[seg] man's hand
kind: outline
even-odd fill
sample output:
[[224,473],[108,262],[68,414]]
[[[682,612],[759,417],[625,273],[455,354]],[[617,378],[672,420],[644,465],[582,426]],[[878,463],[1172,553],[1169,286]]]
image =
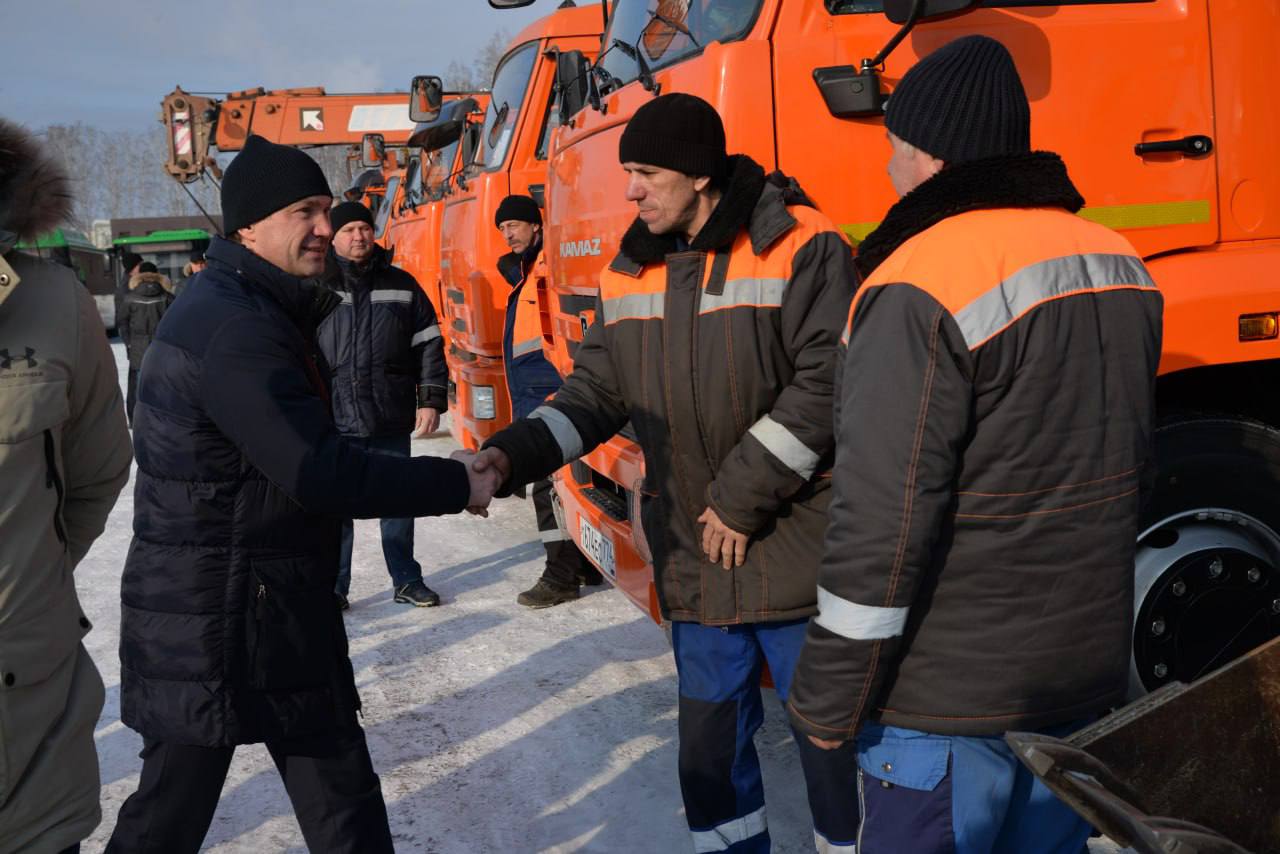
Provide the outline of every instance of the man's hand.
[[847,742],[839,740],[831,740],[821,739],[810,734],[808,737],[811,743],[817,747],[824,750],[834,750],[843,746]]
[[720,563],[725,570],[744,565],[749,535],[737,532],[725,525],[714,511],[708,507],[697,521],[704,524],[702,546],[710,563]]
[[412,438],[420,438],[433,433],[438,429],[440,421],[440,414],[436,409],[429,407],[425,407],[416,409],[416,420]]
[[489,449],[477,453],[465,450],[454,451],[450,459],[458,460],[466,465],[471,486],[471,496],[466,509],[470,513],[484,517],[488,516],[487,508],[494,495],[510,476],[510,463],[505,453],[496,449]]

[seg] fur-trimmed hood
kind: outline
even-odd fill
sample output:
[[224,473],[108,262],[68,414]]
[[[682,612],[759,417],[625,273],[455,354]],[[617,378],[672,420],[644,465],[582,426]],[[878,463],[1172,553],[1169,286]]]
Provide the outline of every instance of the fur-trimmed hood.
[[[709,252],[729,246],[744,227],[748,230],[755,252],[759,255],[796,224],[796,219],[785,209],[789,205],[815,206],[794,179],[777,171],[767,175],[759,164],[746,155],[730,156],[730,173],[719,203],[689,247],[695,251]],[[647,264],[661,262],[667,255],[677,251],[679,244],[677,234],[654,235],[638,217],[624,235],[614,269],[632,273]]]
[[146,272],[134,274],[129,280],[128,285],[129,290],[138,290],[144,286],[153,284],[171,294],[175,291],[169,278],[163,274],[157,273]]
[[69,181],[62,166],[39,145],[33,135],[15,123],[0,118],[0,253],[7,251],[20,239],[32,239],[61,225],[70,216],[72,201]]
[[1030,152],[959,163],[947,167],[917,187],[892,206],[879,226],[859,244],[855,265],[865,278],[907,240],[947,218],[972,210],[1006,208],[1059,207],[1075,214],[1085,203],[1069,177],[1065,164],[1058,155],[1050,152]]

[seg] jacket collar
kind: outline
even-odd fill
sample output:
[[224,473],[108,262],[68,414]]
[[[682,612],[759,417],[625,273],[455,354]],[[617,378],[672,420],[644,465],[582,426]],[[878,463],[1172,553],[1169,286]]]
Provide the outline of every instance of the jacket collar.
[[[705,225],[689,246],[690,251],[711,252],[729,247],[744,228],[748,231],[754,253],[760,255],[798,223],[787,209],[788,204],[813,205],[795,180],[779,172],[766,175],[762,167],[745,154],[730,157],[730,176],[721,199]],[[676,235],[653,235],[642,220],[636,218],[622,239],[621,250],[610,266],[612,270],[637,277],[645,265],[662,262],[680,247]]]
[[158,273],[139,273],[131,277],[128,283],[128,290],[140,290],[146,286],[147,295],[155,295],[161,292],[173,293],[173,287],[168,277]]
[[1058,155],[1050,152],[1031,152],[1024,154],[997,157],[948,166],[895,203],[878,227],[867,236],[858,247],[856,266],[864,278],[906,241],[945,219],[969,211],[982,209],[1059,207],[1073,213],[1083,207],[1084,201],[1069,178],[1065,164]]
[[311,332],[342,301],[338,295],[309,281],[290,275],[237,243],[220,237],[213,237],[206,255],[211,267],[234,275],[264,293],[281,307],[299,328]]

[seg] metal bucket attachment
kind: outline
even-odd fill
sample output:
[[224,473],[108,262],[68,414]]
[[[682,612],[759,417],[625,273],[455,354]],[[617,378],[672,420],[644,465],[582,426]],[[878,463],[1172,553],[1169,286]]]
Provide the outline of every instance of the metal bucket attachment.
[[1064,740],[1030,733],[1008,733],[1005,738],[1017,755],[1055,794],[1107,836],[1144,854],[1280,854],[1280,642],[1278,638],[1191,684],[1173,683],[1115,712]]

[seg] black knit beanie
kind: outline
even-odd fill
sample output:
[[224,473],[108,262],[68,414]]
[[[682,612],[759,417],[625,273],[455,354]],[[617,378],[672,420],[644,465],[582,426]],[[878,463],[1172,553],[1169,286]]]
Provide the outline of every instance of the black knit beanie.
[[701,98],[683,93],[673,93],[653,99],[639,108],[626,126],[619,144],[619,162],[634,162],[670,169],[694,176],[708,176],[716,180],[722,179],[728,170],[728,160],[723,122],[713,106]]
[[508,195],[500,204],[495,215],[495,226],[499,226],[505,221],[517,221],[529,223],[541,226],[543,222],[541,213],[534,199],[525,195]]
[[361,221],[373,227],[373,216],[368,207],[361,203],[348,201],[335,206],[329,212],[331,226],[335,234],[345,225],[355,221]]
[[137,273],[141,274],[150,273],[158,273],[158,268],[153,262],[143,261],[138,267]]
[[221,189],[221,201],[225,234],[232,235],[239,229],[253,224],[298,200],[312,196],[333,196],[327,181],[319,165],[301,149],[275,144],[257,135],[250,135],[240,152],[226,168]]
[[1028,100],[1013,59],[1002,43],[983,35],[961,37],[923,58],[907,72],[889,98],[885,119],[886,128],[898,138],[949,164],[1030,151],[1030,113]]

